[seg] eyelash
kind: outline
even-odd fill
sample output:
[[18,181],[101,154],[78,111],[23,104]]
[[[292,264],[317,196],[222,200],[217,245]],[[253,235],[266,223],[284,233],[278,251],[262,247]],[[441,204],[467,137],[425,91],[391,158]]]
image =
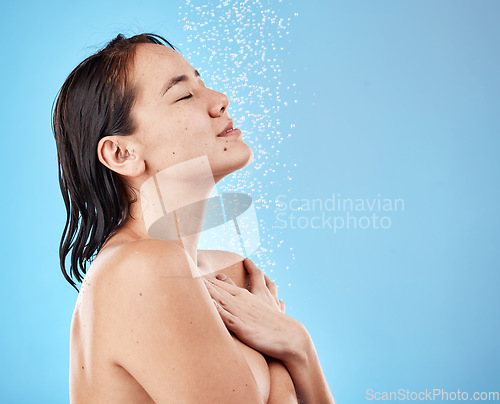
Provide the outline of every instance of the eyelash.
[[191,98],[192,96],[192,94],[190,94],[177,100],[178,101],[179,101]]

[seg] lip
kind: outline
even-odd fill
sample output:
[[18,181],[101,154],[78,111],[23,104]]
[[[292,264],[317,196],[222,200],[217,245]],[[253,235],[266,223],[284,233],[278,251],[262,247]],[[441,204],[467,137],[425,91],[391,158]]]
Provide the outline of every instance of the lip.
[[224,137],[236,135],[241,134],[241,132],[239,129],[235,128],[234,129],[234,124],[233,120],[230,120],[226,126],[217,136],[218,137]]
[[226,137],[237,136],[241,135],[241,130],[237,128],[233,128],[228,131],[224,132],[221,134],[216,137]]

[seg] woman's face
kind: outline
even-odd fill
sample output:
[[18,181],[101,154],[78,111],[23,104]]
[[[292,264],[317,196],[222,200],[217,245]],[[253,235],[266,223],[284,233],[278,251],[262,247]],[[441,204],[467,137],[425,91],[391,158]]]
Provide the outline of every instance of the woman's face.
[[165,46],[150,44],[142,44],[137,47],[131,78],[137,89],[137,96],[132,112],[137,127],[133,135],[135,152],[146,161],[146,174],[152,175],[173,165],[203,156],[207,157],[216,182],[228,174],[249,164],[253,157],[252,149],[244,142],[240,130],[234,130],[226,136],[218,136],[233,125],[227,110],[229,102],[225,95],[207,88],[198,74],[179,53]]

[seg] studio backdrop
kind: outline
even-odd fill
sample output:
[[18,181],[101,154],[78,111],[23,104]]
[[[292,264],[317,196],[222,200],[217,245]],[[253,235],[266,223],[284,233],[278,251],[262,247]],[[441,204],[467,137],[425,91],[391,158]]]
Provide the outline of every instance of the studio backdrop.
[[[51,129],[51,108],[58,91],[71,69],[119,33],[130,35],[148,31],[167,37],[200,73],[208,86],[229,95],[229,111],[254,153],[253,163],[217,184],[217,195],[247,194],[245,209],[223,220],[243,225],[248,215],[258,232],[248,250],[243,250],[278,286],[289,315],[304,323],[312,337],[336,403],[354,404],[398,397],[399,401],[499,400],[500,382],[500,277],[499,273],[500,87],[500,2],[492,0],[394,1],[203,0],[90,1],[20,1],[3,3],[0,15],[1,59],[1,219],[0,260],[1,348],[0,403],[68,403],[69,329],[77,293],[64,279],[59,268],[58,247],[65,221],[65,210],[58,183],[56,147]],[[207,238],[205,248],[215,248]]]

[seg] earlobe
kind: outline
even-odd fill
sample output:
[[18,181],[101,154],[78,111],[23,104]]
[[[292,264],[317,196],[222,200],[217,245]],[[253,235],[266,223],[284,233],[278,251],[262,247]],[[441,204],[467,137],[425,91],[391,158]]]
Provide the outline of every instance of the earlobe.
[[108,136],[101,139],[100,140],[97,147],[97,153],[100,162],[111,170],[124,176],[134,177],[139,176],[145,171],[145,164],[144,160],[138,157],[131,145],[127,146],[127,142],[119,141],[116,136]]

